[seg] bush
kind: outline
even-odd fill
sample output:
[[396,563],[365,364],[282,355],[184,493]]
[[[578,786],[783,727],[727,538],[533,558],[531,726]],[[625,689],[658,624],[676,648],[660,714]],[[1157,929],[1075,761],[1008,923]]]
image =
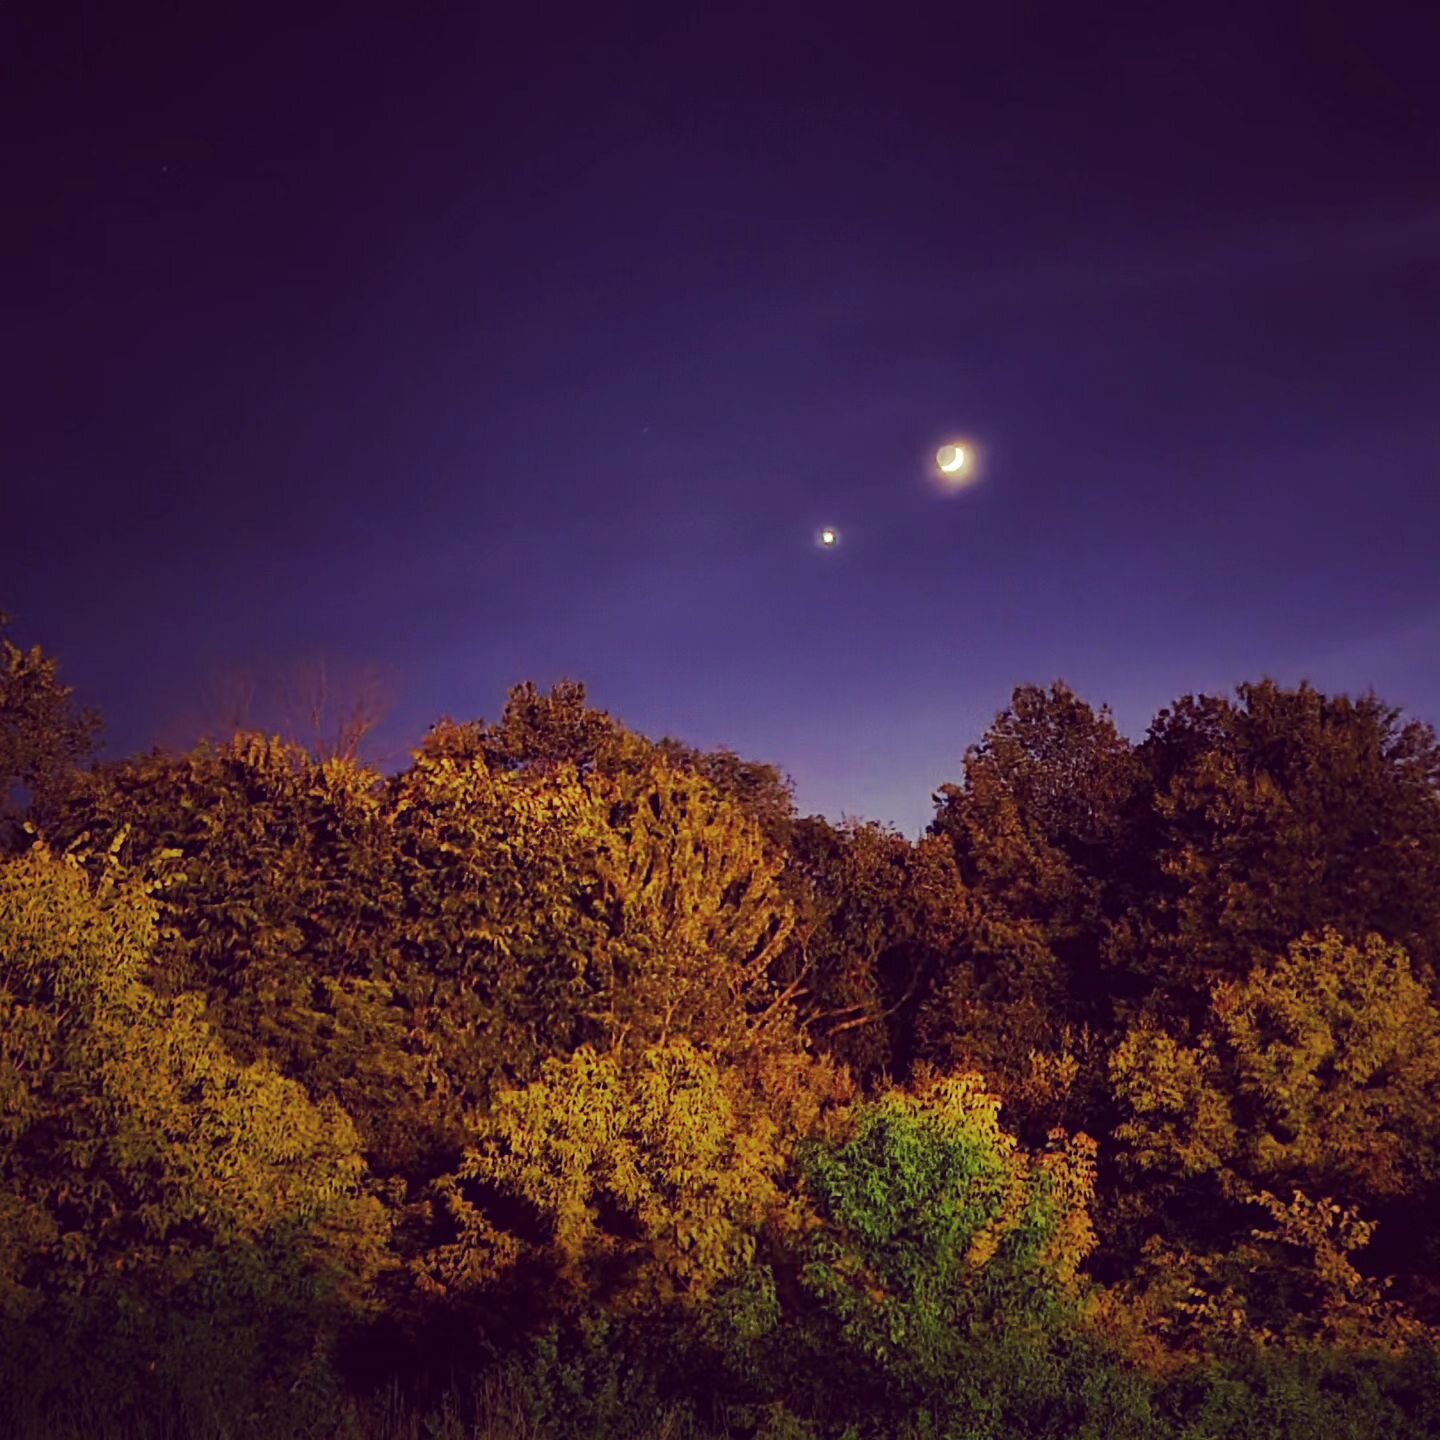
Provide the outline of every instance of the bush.
[[1057,1133],[1052,1150],[1032,1160],[998,1124],[999,1103],[974,1077],[963,1076],[923,1082],[914,1093],[894,1092],[858,1108],[852,1132],[842,1140],[815,1142],[804,1153],[804,1177],[824,1223],[812,1239],[803,1279],[847,1344],[894,1375],[927,1382],[950,1367],[973,1334],[1045,1324],[1076,1295],[1076,1268],[1094,1243],[1086,1208],[1093,1186],[1093,1145],[1083,1136],[1066,1143]]

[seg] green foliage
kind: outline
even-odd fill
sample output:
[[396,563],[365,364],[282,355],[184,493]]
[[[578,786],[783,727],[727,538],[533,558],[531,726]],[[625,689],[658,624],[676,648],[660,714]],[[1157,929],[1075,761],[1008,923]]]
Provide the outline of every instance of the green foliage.
[[817,1142],[806,1152],[805,1177],[826,1224],[813,1240],[804,1280],[838,1322],[845,1339],[863,1354],[902,1375],[934,1381],[953,1364],[976,1329],[1027,1324],[1072,1293],[1077,1267],[1094,1242],[1086,1209],[1093,1181],[1093,1147],[1083,1136],[1032,1161],[998,1125],[999,1100],[985,1093],[976,1077],[960,1076],[926,1082],[917,1093],[892,1092],[859,1109],[852,1134],[840,1141]]
[[631,1440],[642,1436],[664,1440],[703,1440],[690,1403],[664,1396],[657,1351],[665,1348],[663,1340],[644,1327],[594,1314],[565,1327],[552,1326],[534,1340],[522,1360],[503,1371],[509,1381],[510,1405],[534,1434],[602,1440]]
[[1213,1363],[1191,1369],[1168,1384],[1156,1397],[1155,1426],[1156,1435],[1184,1440],[1357,1440],[1382,1440],[1388,1436],[1433,1436],[1440,1433],[1440,1367],[1434,1350],[1417,1350],[1398,1361],[1379,1356],[1355,1356],[1344,1352],[1313,1350],[1291,1353],[1263,1349],[1245,1351],[1223,1366]]

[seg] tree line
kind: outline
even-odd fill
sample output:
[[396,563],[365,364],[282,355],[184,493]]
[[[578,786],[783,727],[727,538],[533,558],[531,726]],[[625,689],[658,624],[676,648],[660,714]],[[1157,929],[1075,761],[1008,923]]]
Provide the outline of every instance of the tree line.
[[16,1434],[73,1414],[148,1434],[362,1434],[380,1402],[464,1408],[502,1382],[534,1434],[803,1437],[1440,1434],[1440,746],[1432,729],[1381,703],[1264,682],[1178,701],[1135,743],[1063,684],[1020,688],[938,794],[926,836],[802,815],[775,767],[638,735],[589,703],[582,685],[517,686],[496,723],[439,721],[396,774],[259,733],[94,764],[97,718],[78,709],[48,654],[1,639],[0,656],[0,1406]]

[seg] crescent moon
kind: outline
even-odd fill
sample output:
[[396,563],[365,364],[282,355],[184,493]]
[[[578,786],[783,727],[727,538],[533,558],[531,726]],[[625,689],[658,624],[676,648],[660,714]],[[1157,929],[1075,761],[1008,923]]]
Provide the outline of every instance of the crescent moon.
[[[966,450],[960,446],[945,446],[936,457],[940,469],[946,473],[955,473],[962,469],[966,461]],[[949,459],[944,458],[948,453]]]

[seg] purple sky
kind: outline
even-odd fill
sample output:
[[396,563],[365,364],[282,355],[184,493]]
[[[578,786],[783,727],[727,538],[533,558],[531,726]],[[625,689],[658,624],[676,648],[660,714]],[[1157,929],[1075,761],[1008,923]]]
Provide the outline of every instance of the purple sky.
[[[630,725],[778,762],[796,778],[802,808],[923,825],[932,795],[1016,683],[1064,678],[1136,733],[1176,695],[1263,676],[1381,694],[1427,720],[1440,713],[1440,14],[1421,4],[992,4],[977,5],[355,6],[297,25],[298,6],[36,6],[31,31],[0,46],[5,212],[0,251],[0,601],[107,715],[112,751],[147,745],[171,729],[218,667],[286,665],[306,655],[385,667],[399,697],[383,738],[399,754],[439,714],[495,716],[511,683],[573,676]],[[934,447],[957,432],[984,442],[984,482],[942,500],[925,483]],[[845,536],[834,553],[811,543],[822,523]]]

